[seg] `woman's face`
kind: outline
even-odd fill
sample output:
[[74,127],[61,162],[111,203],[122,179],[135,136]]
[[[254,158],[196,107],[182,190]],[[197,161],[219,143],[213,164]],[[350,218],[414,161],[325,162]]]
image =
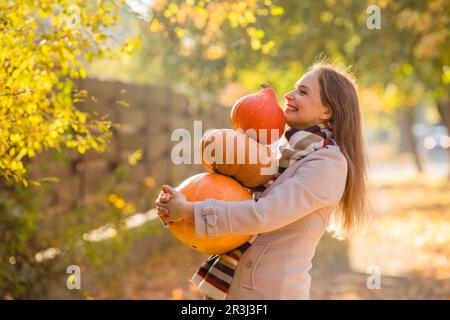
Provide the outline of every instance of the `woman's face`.
[[330,108],[324,106],[321,101],[320,92],[319,76],[317,72],[308,72],[296,83],[294,89],[285,94],[286,106],[284,113],[286,119],[286,123],[291,127],[295,128],[304,129],[323,122],[331,118],[332,112]]

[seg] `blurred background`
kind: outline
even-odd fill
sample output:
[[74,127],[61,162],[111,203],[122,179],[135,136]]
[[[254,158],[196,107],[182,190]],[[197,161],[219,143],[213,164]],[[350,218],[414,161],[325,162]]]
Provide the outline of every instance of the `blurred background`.
[[[172,148],[171,133],[179,127],[193,132],[194,120],[201,120],[203,128],[231,128],[230,108],[240,96],[258,91],[261,83],[270,83],[277,93],[280,105],[284,106],[283,96],[317,58],[324,57],[350,67],[358,82],[369,162],[371,218],[360,232],[341,242],[325,234],[313,260],[311,298],[317,299],[450,299],[450,99],[450,27],[450,0],[414,1],[254,0],[208,1],[125,0],[113,1],[21,0],[1,3],[0,102],[0,299],[199,299],[203,297],[188,281],[205,257],[175,240],[156,217],[153,205],[162,183],[176,185],[193,174],[205,171],[200,165],[174,165],[170,157]],[[369,289],[366,282],[376,269],[381,273],[381,289]],[[65,272],[71,264],[81,268],[78,277]],[[81,289],[67,288],[78,281]]]

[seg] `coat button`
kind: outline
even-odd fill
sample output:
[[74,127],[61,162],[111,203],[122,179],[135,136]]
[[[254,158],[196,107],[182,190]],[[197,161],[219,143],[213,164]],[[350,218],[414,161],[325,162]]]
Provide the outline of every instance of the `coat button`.
[[246,268],[250,269],[252,267],[253,263],[252,261],[247,261],[245,267],[246,265]]

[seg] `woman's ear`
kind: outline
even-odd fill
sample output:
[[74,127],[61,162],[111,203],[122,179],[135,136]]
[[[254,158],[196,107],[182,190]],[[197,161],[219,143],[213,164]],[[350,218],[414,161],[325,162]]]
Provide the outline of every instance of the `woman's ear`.
[[324,107],[324,110],[320,116],[320,119],[324,121],[329,120],[330,120],[333,114],[333,113],[332,109],[328,107]]

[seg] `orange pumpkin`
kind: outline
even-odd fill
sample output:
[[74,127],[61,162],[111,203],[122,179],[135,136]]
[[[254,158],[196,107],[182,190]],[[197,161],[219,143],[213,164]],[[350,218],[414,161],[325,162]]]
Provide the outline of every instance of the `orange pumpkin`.
[[[235,129],[241,129],[246,132],[250,129],[254,129],[254,133],[248,133],[251,137],[256,139],[258,142],[270,144],[279,138],[280,138],[284,131],[285,125],[285,116],[277,101],[276,95],[274,91],[270,86],[262,85],[263,88],[260,92],[247,95],[239,99],[232,107],[231,114],[232,127]],[[261,130],[266,133],[266,140],[261,134]],[[272,135],[273,128],[279,135]]]
[[244,186],[252,188],[265,183],[270,180],[276,168],[271,166],[272,163],[276,163],[276,159],[272,158],[272,153],[270,147],[264,144],[259,143],[248,136],[241,131],[230,129],[217,129],[209,132],[203,136],[201,145],[202,153],[202,165],[210,172],[217,172],[234,178]]
[[[189,202],[202,201],[208,199],[213,199],[231,201],[241,201],[251,199],[249,192],[237,182],[231,178],[219,174],[207,173],[202,173],[193,176],[187,179],[179,185],[176,189],[184,195]],[[238,247],[250,239],[251,235],[244,235],[222,236],[211,238],[198,238],[195,233],[195,228],[192,223],[185,221],[178,222],[169,224],[169,229],[176,238],[187,245],[196,250],[206,254],[222,254]]]

